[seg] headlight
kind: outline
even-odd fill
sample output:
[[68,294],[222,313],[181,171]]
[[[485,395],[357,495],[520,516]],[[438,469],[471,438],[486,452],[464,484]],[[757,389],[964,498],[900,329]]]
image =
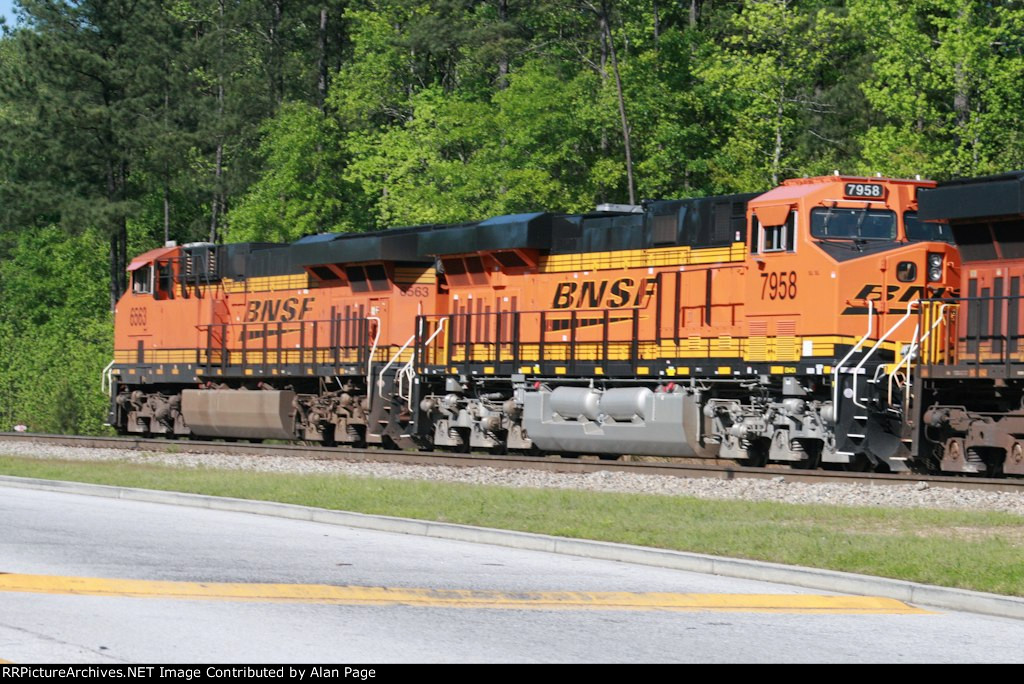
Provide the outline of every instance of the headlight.
[[927,269],[929,282],[939,282],[942,278],[943,255],[940,253],[928,253],[927,261],[928,268]]

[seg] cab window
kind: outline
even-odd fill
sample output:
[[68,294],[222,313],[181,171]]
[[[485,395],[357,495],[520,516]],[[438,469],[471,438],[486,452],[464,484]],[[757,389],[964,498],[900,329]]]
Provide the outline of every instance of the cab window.
[[132,292],[135,294],[151,294],[153,290],[153,271],[151,265],[146,265],[137,269],[132,272]]
[[820,207],[811,210],[811,235],[818,238],[833,239],[878,240],[893,240],[896,236],[896,214],[890,210],[869,208],[840,208],[834,207],[824,208]]
[[790,212],[785,224],[772,226],[762,226],[755,218],[754,241],[754,251],[764,253],[790,251],[795,251],[796,219],[796,212]]
[[951,228],[947,222],[941,222],[923,221],[918,218],[917,212],[908,211],[903,213],[906,238],[910,242],[925,241],[939,241],[953,243],[954,241]]
[[171,262],[162,262],[158,264],[158,277],[156,299],[174,299],[174,288],[173,267]]

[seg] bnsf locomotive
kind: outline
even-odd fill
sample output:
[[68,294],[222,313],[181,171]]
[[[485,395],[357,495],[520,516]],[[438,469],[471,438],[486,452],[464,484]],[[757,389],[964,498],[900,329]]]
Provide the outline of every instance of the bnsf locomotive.
[[[291,244],[170,245],[141,255],[130,264],[131,287],[117,306],[114,361],[108,370],[112,424],[122,433],[289,440],[408,448],[593,454],[612,459],[622,454],[729,459],[739,463],[905,470],[935,457],[943,468],[982,449],[964,425],[986,420],[960,405],[964,380],[936,369],[967,359],[958,348],[961,259],[945,216],[920,214],[919,197],[944,191],[928,181],[835,176],[789,180],[766,193],[602,206],[588,214],[525,213],[454,226],[431,225],[360,234],[320,234]],[[1023,389],[1009,395],[994,386],[986,402],[1019,412]],[[994,351],[987,336],[972,348],[981,357]],[[984,296],[994,296],[984,277],[971,275]],[[1019,278],[1003,274],[1001,282],[1019,285]]]
[[915,429],[914,451],[930,468],[951,472],[1024,475],[1024,322],[1021,303],[1024,274],[1024,172],[1019,171],[1000,175],[952,181],[921,193],[921,216],[948,220],[962,258],[961,290],[956,297],[932,302],[935,323],[952,331],[951,335],[935,336],[926,341],[908,420]]

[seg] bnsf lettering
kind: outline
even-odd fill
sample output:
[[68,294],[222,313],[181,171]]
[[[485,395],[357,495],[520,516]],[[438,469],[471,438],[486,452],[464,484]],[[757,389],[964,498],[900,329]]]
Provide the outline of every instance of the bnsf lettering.
[[245,322],[289,322],[295,320],[304,320],[312,310],[313,297],[299,299],[295,297],[282,300],[262,300],[250,301],[247,308]]
[[[888,302],[904,303],[919,299],[941,298],[955,296],[955,292],[950,288],[941,286],[933,287],[915,285],[904,287],[897,285],[889,285],[884,288],[884,299]],[[883,300],[883,286],[879,284],[867,284],[851,299],[858,304],[848,306],[841,314],[846,315],[865,314],[869,312],[866,306],[861,306],[859,302],[869,300],[877,302]],[[905,309],[894,310],[893,313],[905,313]]]
[[622,308],[628,306],[641,307],[646,298],[655,294],[658,279],[650,278],[637,282],[631,278],[622,278],[614,281],[607,280],[599,281],[568,281],[559,283],[556,288],[552,303],[552,309],[563,309],[574,308],[587,309],[610,308]]
[[[886,301],[893,301],[906,302],[921,298],[938,298],[946,295],[949,288],[943,287],[908,286],[901,296],[897,297],[902,287],[898,285],[888,285],[886,289]],[[882,286],[877,284],[869,284],[864,286],[853,299],[858,300],[872,299],[878,301],[882,299]]]

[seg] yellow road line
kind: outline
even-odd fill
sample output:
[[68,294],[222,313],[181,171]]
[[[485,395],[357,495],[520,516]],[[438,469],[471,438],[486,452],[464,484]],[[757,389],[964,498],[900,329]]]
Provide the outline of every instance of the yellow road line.
[[5,574],[0,576],[0,592],[14,592],[143,598],[183,599],[196,600],[332,604],[339,605],[395,605],[461,608],[649,610],[847,614],[925,614],[929,613],[897,600],[877,597],[764,594],[701,594],[610,592],[528,592],[518,593],[491,591],[286,584],[220,583],[184,582]]

